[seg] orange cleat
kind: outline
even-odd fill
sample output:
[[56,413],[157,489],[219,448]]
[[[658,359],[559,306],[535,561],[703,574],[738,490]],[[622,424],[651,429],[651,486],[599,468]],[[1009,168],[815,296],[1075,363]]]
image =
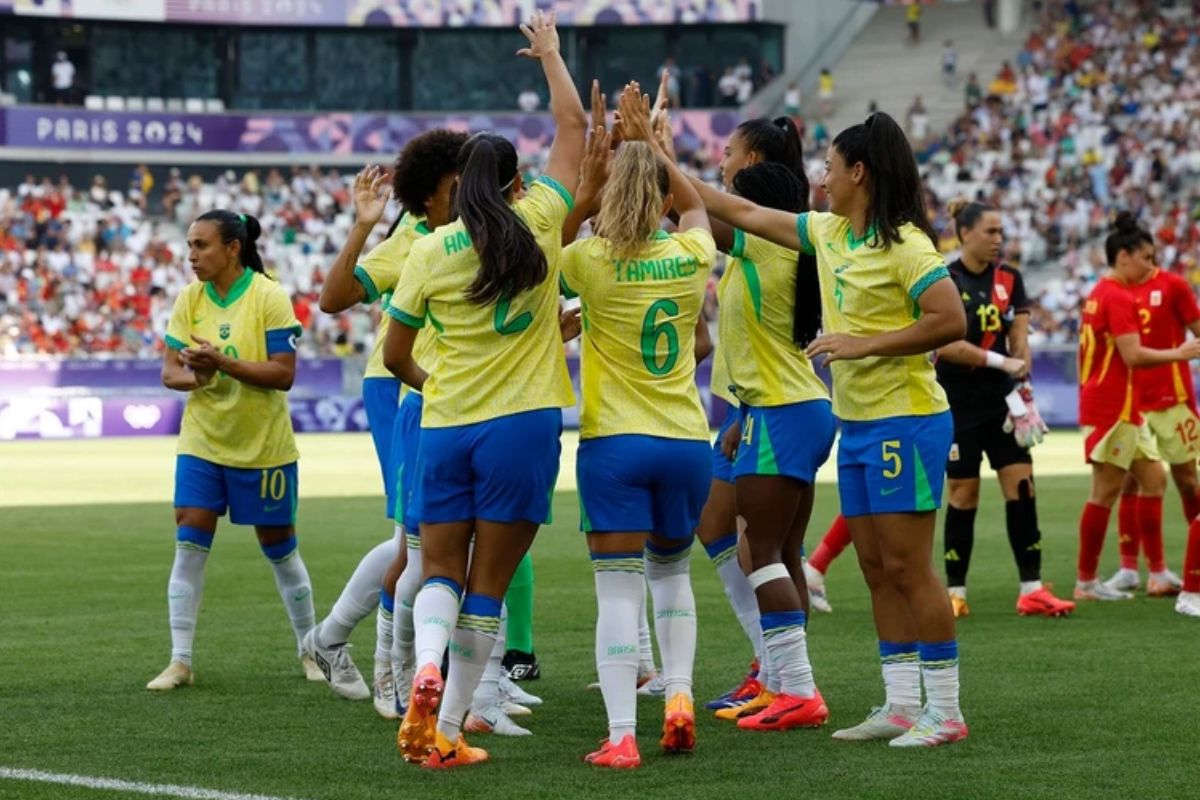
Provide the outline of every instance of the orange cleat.
[[764,688],[756,696],[736,706],[720,709],[715,712],[715,716],[719,719],[735,721],[743,717],[753,715],[766,708],[774,701],[776,694]]
[[431,663],[426,665],[418,672],[413,681],[408,707],[397,733],[397,748],[409,763],[424,763],[434,748],[436,737],[436,713],[444,688],[444,682],[438,667]]
[[437,732],[435,744],[427,759],[423,762],[422,766],[427,769],[449,769],[479,764],[488,761],[489,756],[486,750],[469,746],[464,737],[460,734],[456,742],[452,743],[441,732]]
[[662,737],[660,743],[664,751],[669,754],[690,753],[695,750],[695,719],[692,699],[681,693],[677,693],[666,704]]
[[740,729],[765,731],[786,730],[797,727],[821,727],[829,718],[829,712],[818,690],[812,697],[803,697],[780,692],[768,707],[756,714],[739,719],[737,724]]
[[619,769],[632,769],[640,766],[641,760],[637,747],[635,737],[631,734],[627,734],[618,744],[613,745],[609,739],[605,739],[601,749],[585,756],[584,761],[589,764],[596,766]]
[[1021,616],[1035,616],[1060,617],[1070,615],[1076,608],[1075,603],[1055,597],[1048,589],[1044,587],[1035,591],[1019,596],[1016,605],[1017,613]]
[[965,597],[954,594],[950,594],[950,598],[953,614],[956,619],[966,617],[970,615],[970,609]]

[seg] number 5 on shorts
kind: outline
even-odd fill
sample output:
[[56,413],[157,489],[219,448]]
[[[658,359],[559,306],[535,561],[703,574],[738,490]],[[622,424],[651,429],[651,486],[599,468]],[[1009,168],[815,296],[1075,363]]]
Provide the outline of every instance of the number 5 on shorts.
[[887,440],[882,443],[882,456],[885,466],[883,472],[883,476],[889,479],[893,479],[897,477],[901,474],[903,467],[902,459],[898,451],[901,445],[900,440]]
[[260,495],[261,499],[281,500],[285,495],[287,488],[287,479],[283,469],[277,468],[273,469],[261,469]]

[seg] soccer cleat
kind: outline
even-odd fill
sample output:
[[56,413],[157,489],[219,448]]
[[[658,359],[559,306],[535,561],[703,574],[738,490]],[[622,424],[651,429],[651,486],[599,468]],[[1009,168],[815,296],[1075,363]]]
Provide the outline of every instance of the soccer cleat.
[[825,586],[825,576],[809,564],[806,559],[803,565],[803,569],[806,581],[811,609],[825,613],[832,613],[832,608],[827,597]]
[[965,596],[951,592],[949,595],[953,614],[955,618],[962,618],[970,615],[970,609]]
[[618,744],[614,745],[606,738],[600,749],[584,757],[585,762],[595,766],[619,769],[631,769],[640,766],[641,760],[634,735],[630,734],[622,738]]
[[665,753],[670,754],[692,753],[695,748],[695,718],[692,699],[682,692],[674,695],[666,704],[664,716],[663,733],[660,743]]
[[168,691],[181,687],[194,685],[194,677],[190,666],[178,661],[172,661],[160,674],[146,685],[146,689],[150,691]]
[[472,708],[467,715],[463,728],[465,732],[480,733],[492,733],[505,736],[530,736],[532,732],[515,723],[497,704],[484,708],[478,709]]
[[513,681],[521,681],[536,680],[540,678],[540,666],[534,654],[511,649],[506,651],[502,659],[502,668],[506,676]]
[[451,743],[441,732],[437,732],[435,743],[427,759],[423,762],[422,767],[429,769],[448,769],[473,765],[486,762],[489,758],[487,751],[483,749],[469,746],[464,737],[460,734],[456,742]]
[[407,762],[423,764],[434,748],[436,737],[436,713],[444,688],[444,680],[436,664],[426,664],[417,674],[413,681],[407,711],[397,733],[397,746]]
[[1132,599],[1133,595],[1128,592],[1117,590],[1110,587],[1105,583],[1101,583],[1097,580],[1077,581],[1074,591],[1074,600],[1081,600],[1110,601],[1127,600]]
[[1050,617],[1058,617],[1070,615],[1075,609],[1076,603],[1056,598],[1048,589],[1044,588],[1019,596],[1016,605],[1017,613],[1021,616],[1033,616],[1038,615]]
[[639,675],[639,684],[636,693],[641,696],[645,696],[664,697],[666,688],[666,678],[660,673],[656,673],[651,677],[643,681]]
[[784,730],[799,727],[820,727],[828,720],[829,712],[818,690],[811,697],[805,697],[779,692],[769,706],[755,714],[738,719],[737,724],[740,729],[765,731]]
[[510,716],[531,716],[533,712],[530,708],[514,702],[504,699],[500,699],[500,708],[506,714]]
[[407,688],[412,686],[415,675],[414,666],[410,663],[393,662],[391,663],[393,678],[395,708],[398,718],[402,718],[407,710],[410,694]]
[[526,707],[536,707],[542,705],[543,701],[541,698],[531,694],[520,687],[515,683],[502,675],[499,682],[499,688],[500,696],[506,700],[520,705]]
[[832,738],[841,741],[858,741],[891,740],[907,732],[915,723],[920,715],[920,709],[886,705],[874,708],[863,722],[853,727],[839,730],[833,733]]
[[711,710],[715,710],[739,706],[758,695],[764,688],[757,678],[757,669],[753,669],[739,685],[720,697],[706,703],[705,708]]
[[968,737],[968,728],[963,720],[952,718],[934,709],[926,707],[910,729],[888,743],[893,747],[934,747],[959,741]]
[[714,715],[719,719],[735,721],[743,717],[753,715],[766,708],[774,701],[776,695],[764,687],[756,696],[740,705],[717,710]]
[[1139,574],[1137,570],[1126,568],[1120,568],[1114,575],[1104,582],[1107,587],[1116,591],[1135,591],[1140,587],[1141,583]]
[[1153,572],[1148,576],[1146,593],[1148,597],[1174,597],[1182,591],[1182,580],[1174,573],[1169,570],[1164,570],[1160,572]]
[[1200,617],[1200,593],[1194,592],[1181,592],[1176,599],[1175,608],[1176,613],[1187,616],[1196,617]]
[[325,678],[324,674],[317,663],[311,656],[303,652],[300,656],[300,661],[304,674],[306,680],[312,682],[324,682]]
[[398,720],[402,716],[397,712],[396,687],[390,663],[386,662],[376,662],[373,685],[373,702],[375,710],[382,718],[390,720]]
[[323,647],[318,643],[315,628],[307,633],[302,640],[301,645],[303,652],[314,660],[334,693],[349,700],[365,700],[371,697],[372,693],[349,655],[350,644],[343,644],[332,647]]

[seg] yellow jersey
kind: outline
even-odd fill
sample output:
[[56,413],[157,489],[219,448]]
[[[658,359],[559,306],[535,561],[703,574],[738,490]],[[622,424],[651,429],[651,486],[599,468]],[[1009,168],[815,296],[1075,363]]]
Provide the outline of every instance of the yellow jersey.
[[557,182],[544,176],[530,186],[527,195],[512,206],[533,234],[547,259],[548,275],[543,283],[510,299],[484,306],[466,300],[465,292],[475,279],[481,263],[461,220],[440,227],[413,245],[388,310],[393,319],[417,329],[431,324],[435,331],[435,366],[425,384],[422,426],[434,428],[466,425],[535,409],[571,407],[575,401],[567,370],[559,323],[559,270],[562,226],[573,202],[569,193]]
[[[831,213],[808,212],[798,215],[797,230],[803,253],[816,254],[822,298],[824,332],[868,336],[904,329],[920,317],[918,299],[928,287],[949,275],[942,256],[921,230],[908,222],[898,229],[903,240],[887,249],[870,245],[871,231],[862,239],[855,239],[849,220]],[[894,357],[875,356],[856,360],[835,361],[832,365],[834,413],[838,418],[853,421],[868,421],[900,416],[926,416],[948,410],[948,403],[928,354]]]
[[[405,213],[389,237],[369,251],[355,267],[354,274],[365,290],[367,305],[380,300],[383,309],[374,345],[368,359],[363,378],[395,378],[383,364],[383,349],[390,317],[386,312],[412,245],[430,232],[424,217]],[[421,330],[414,347],[415,360],[428,372],[432,370],[433,334],[431,330]]]
[[[712,357],[710,381],[710,393],[735,407],[740,405],[734,390],[729,373],[725,366],[726,360],[722,338],[718,328],[718,335]],[[718,303],[722,284],[726,281],[724,274],[718,284]]]
[[[189,393],[176,452],[235,468],[267,468],[288,464],[298,459],[285,391],[250,386],[219,371],[207,385]],[[210,282],[195,282],[187,286],[176,299],[165,337],[167,346],[178,351],[194,345],[193,335],[210,341],[227,356],[250,361],[266,361],[271,352],[294,351],[294,340],[302,331],[286,291],[278,283],[246,267],[225,298],[220,298]]]
[[676,439],[708,439],[708,426],[695,381],[695,327],[702,310],[708,277],[717,251],[711,234],[701,228],[679,233],[658,232],[634,258],[616,258],[604,237],[593,237],[573,243],[564,251],[562,268],[564,292],[580,296],[582,321],[581,380],[583,399],[580,420],[581,439],[632,433]]
[[793,339],[798,253],[735,228],[731,258],[718,287],[720,356],[730,385],[739,400],[756,407],[776,406],[828,398],[828,391],[800,346]]

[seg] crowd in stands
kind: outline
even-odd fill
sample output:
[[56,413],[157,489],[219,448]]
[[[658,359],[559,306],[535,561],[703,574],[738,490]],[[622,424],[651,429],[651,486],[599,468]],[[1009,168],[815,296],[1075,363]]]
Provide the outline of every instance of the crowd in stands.
[[[946,131],[911,130],[924,112],[918,97],[907,118],[926,177],[931,210],[945,253],[956,249],[946,204],[958,195],[982,200],[1002,210],[1007,238],[1006,260],[1025,269],[1036,296],[1034,343],[1074,343],[1079,304],[1105,266],[1101,242],[1113,209],[1131,209],[1157,238],[1159,264],[1200,284],[1200,69],[1200,32],[1194,16],[1149,16],[1135,3],[1083,5],[1051,4],[1015,59],[986,83],[971,75],[965,85],[966,112]],[[184,232],[188,221],[209,208],[223,207],[258,216],[265,232],[260,245],[268,266],[289,289],[305,331],[300,350],[304,355],[345,355],[368,350],[379,309],[362,309],[330,318],[316,308],[321,282],[351,223],[350,172],[312,168],[230,171],[209,182],[171,170],[156,191],[152,171],[139,166],[126,186],[110,187],[99,177],[86,189],[31,176],[15,188],[0,189],[0,357],[38,353],[157,355],[174,296],[189,279]],[[713,153],[683,154],[685,168],[713,182],[719,177]],[[817,120],[807,132],[815,186],[828,133]],[[387,231],[382,223],[368,247]],[[710,297],[708,313],[715,320],[715,301]]]

